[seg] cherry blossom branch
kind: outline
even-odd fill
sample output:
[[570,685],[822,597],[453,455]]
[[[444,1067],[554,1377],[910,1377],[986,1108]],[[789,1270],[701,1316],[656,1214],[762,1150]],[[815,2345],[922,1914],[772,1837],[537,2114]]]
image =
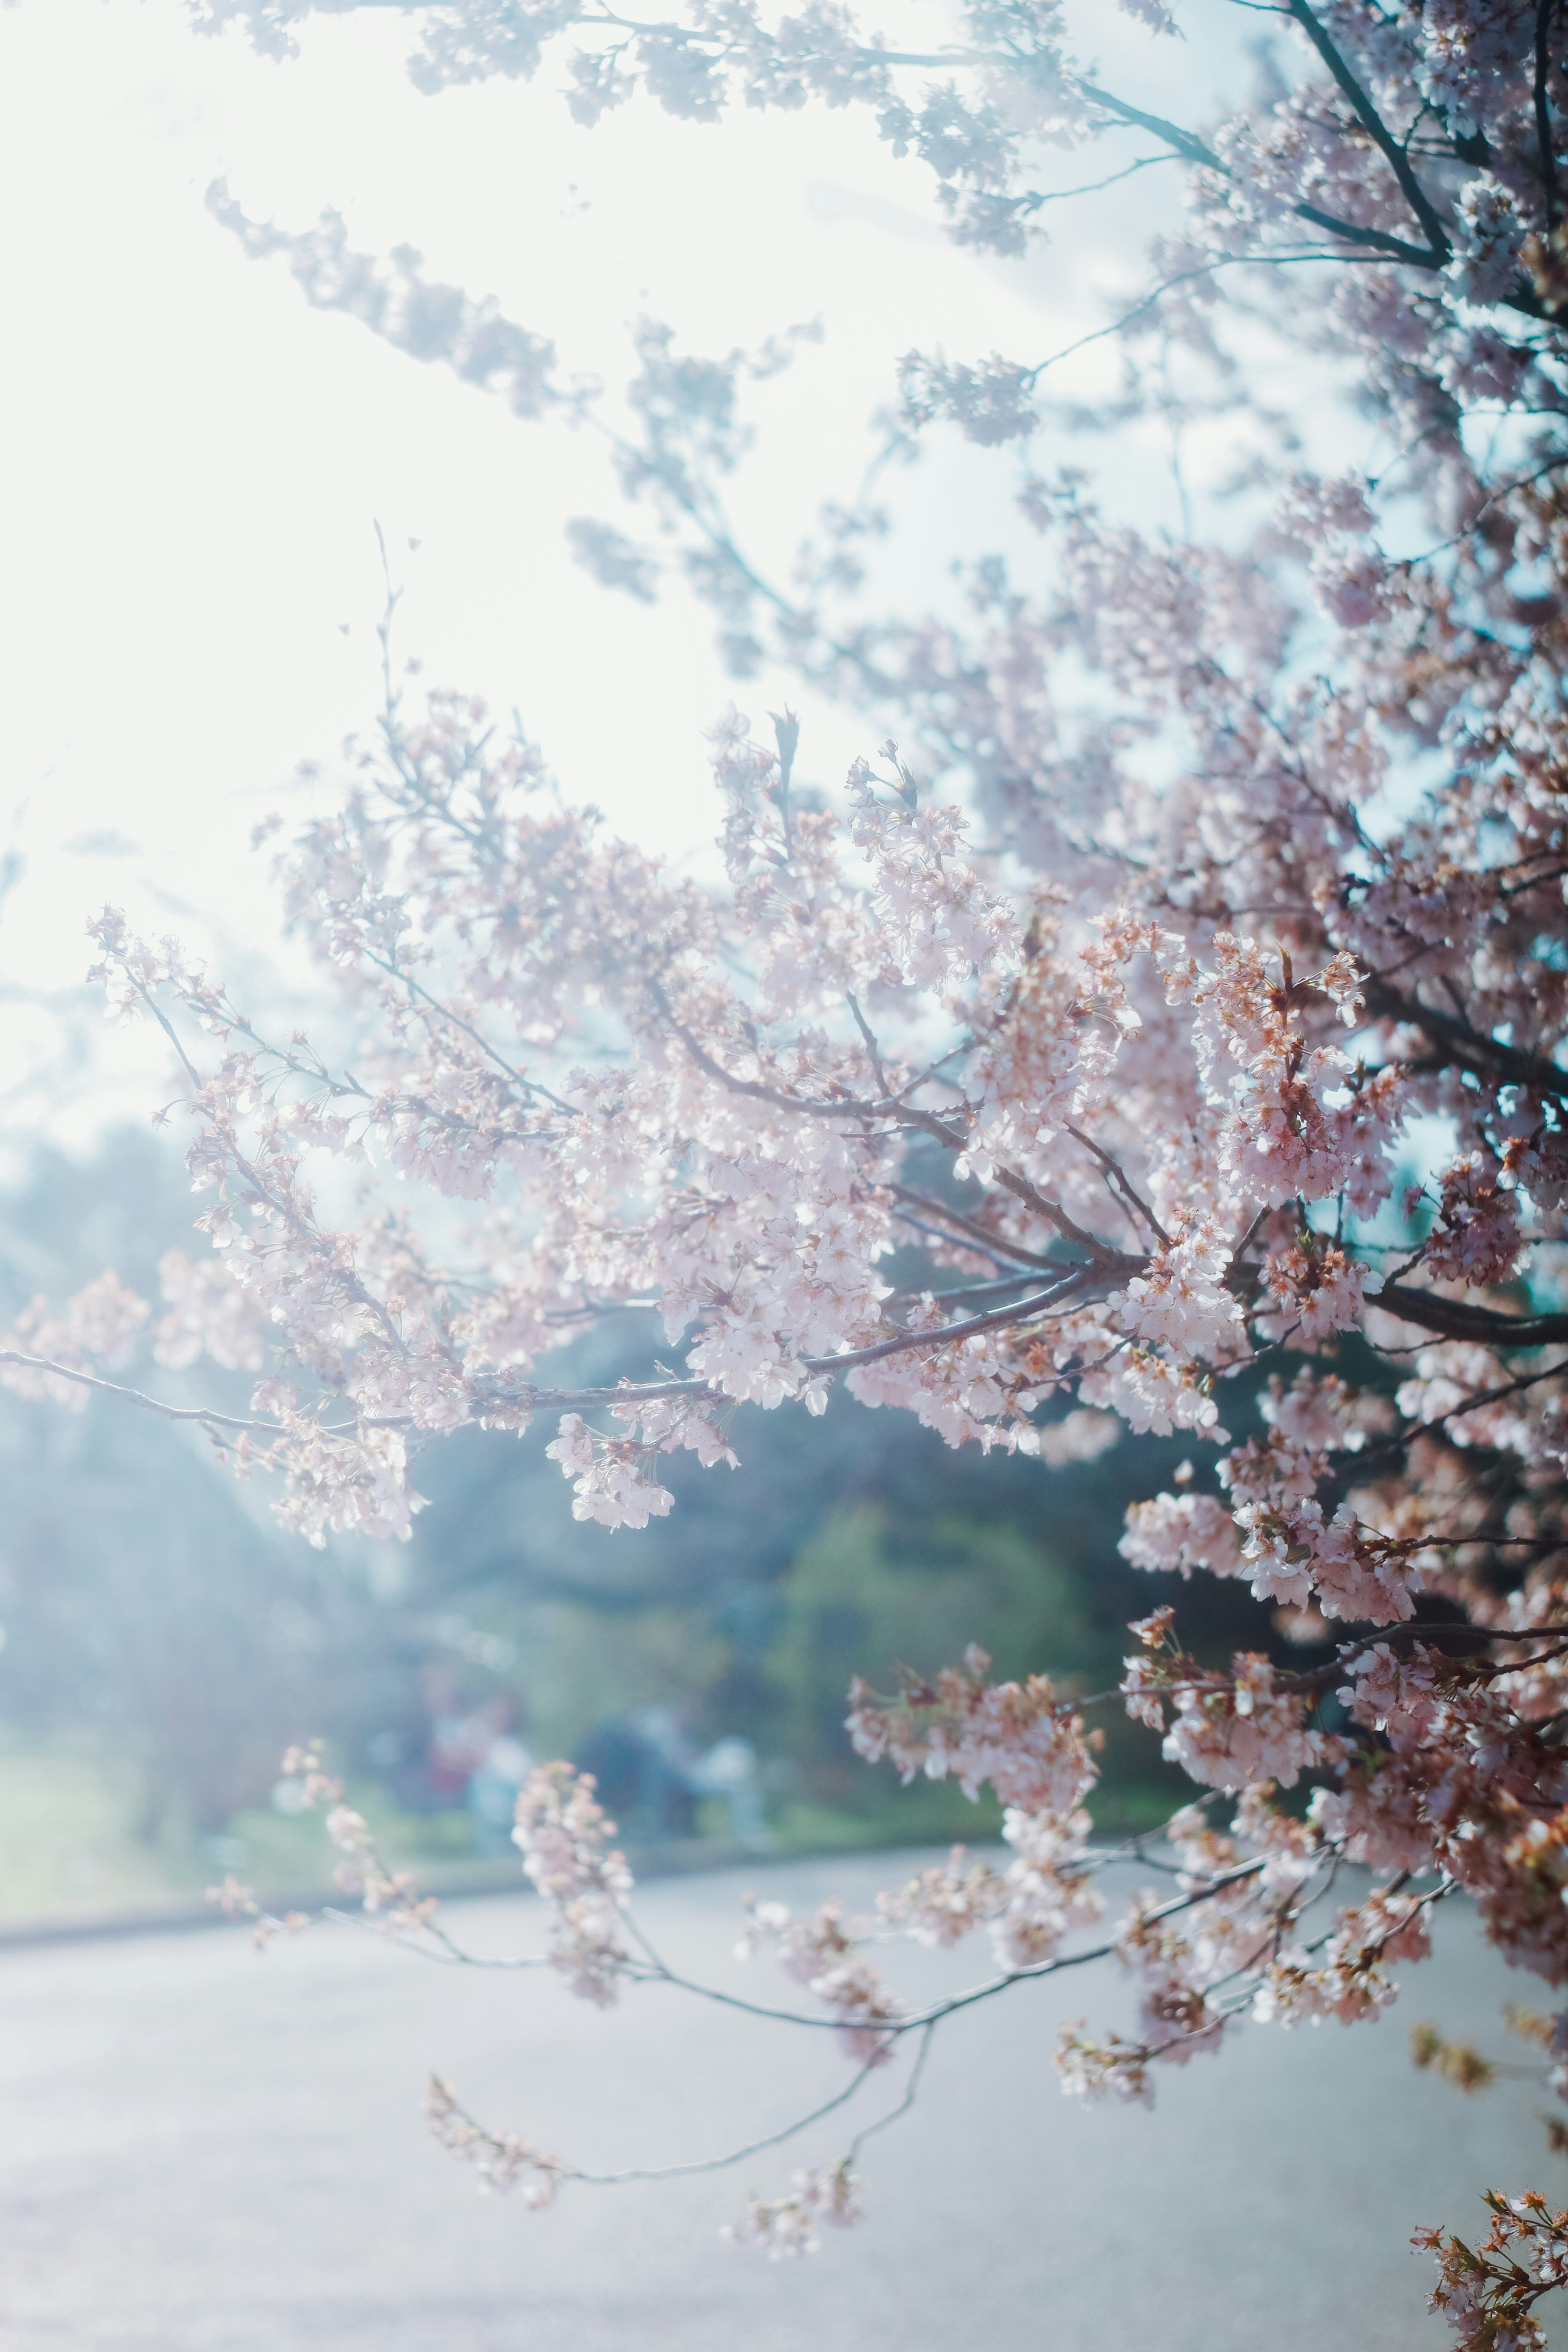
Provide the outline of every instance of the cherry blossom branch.
[[[963,1250],[968,1255],[984,1256],[997,1268],[1014,1260],[1014,1254],[1004,1245],[991,1246],[970,1240],[913,1213],[909,1209],[900,1208],[894,1212],[900,1224],[936,1243],[944,1250]],[[1020,1273],[1020,1279],[1033,1279],[1032,1270]]]
[[[1006,1969],[955,1993],[939,1998],[921,2010],[877,2020],[877,2034],[891,2042],[910,2033],[923,2033],[953,2015],[1026,1983],[1103,1960],[1116,1952],[1113,1937],[1082,1950]],[[799,2011],[752,2000],[686,1975],[662,1962],[644,1962],[623,1961],[619,1973],[639,1985],[662,1985],[765,2021],[842,2032],[845,2019],[835,2014]],[[1145,1915],[1155,1924],[1178,1916],[1212,1898],[1215,1891],[1250,1882],[1266,1865],[1267,1856],[1259,1856],[1221,1872]],[[459,1949],[457,1956],[463,1964],[485,1967],[534,1965],[531,1962],[475,1961]],[[1087,1865],[1094,1869],[1120,1858],[1116,1849],[1092,1858]]]
[[[928,1329],[900,1332],[883,1341],[836,1354],[800,1359],[803,1370],[812,1376],[847,1371],[912,1350],[941,1348],[987,1330],[1009,1327],[1058,1307],[1071,1298],[1081,1298],[1093,1284],[1107,1277],[1093,1266],[1069,1270],[1053,1287],[1014,1305]],[[570,1410],[652,1401],[685,1394],[704,1395],[721,1402],[723,1392],[708,1380],[693,1379],[574,1391],[521,1387],[497,1396],[496,1402],[532,1408]]]
[[1038,1278],[1031,1271],[1022,1271],[990,1281],[896,1293],[895,1304],[908,1306],[928,1297],[935,1304],[945,1307],[976,1300],[1003,1291],[1015,1289]]
[[1490,1347],[1505,1349],[1568,1343],[1568,1313],[1512,1315],[1390,1282],[1377,1294],[1377,1304],[1399,1319],[1454,1339],[1476,1340]]
[[1170,1236],[1152,1211],[1131,1185],[1119,1161],[1069,1120],[1064,1122],[1065,1129],[1092,1154],[1122,1197],[1138,1213],[1162,1244],[1169,1244]]
[[1555,225],[1559,208],[1559,192],[1549,101],[1550,59],[1548,43],[1552,20],[1560,11],[1562,0],[1537,0],[1534,49],[1532,94],[1541,173],[1547,196],[1547,220],[1549,228]]
[[[1170,274],[1110,322],[1079,338],[1020,373],[1031,388],[1040,375],[1101,341],[1120,335],[1178,287],[1213,277],[1226,269],[1239,267],[1267,268],[1315,261],[1343,261],[1352,257],[1338,252],[1304,251],[1293,253],[1262,250],[1209,257],[1202,264]],[[1399,240],[1384,238],[1374,232],[1356,233],[1347,227],[1344,233],[1351,241],[1384,251],[1392,247],[1397,258],[1427,266],[1417,249],[1403,247]]]
[[410,996],[421,1002],[439,1018],[463,1032],[526,1097],[540,1098],[567,1117],[576,1116],[570,1106],[539,1083],[515,1069],[480,1032],[426,988],[401,967],[377,955],[366,943],[359,948],[366,961],[394,979]]
[[1453,1420],[1512,1395],[1525,1391],[1568,1370],[1568,1358],[1556,1363],[1479,1394],[1452,1408],[1430,1423],[1423,1423],[1421,1426],[1427,1429],[1443,1425]]
[[[117,1383],[68,1364],[9,1349],[0,1349],[0,1364],[10,1364],[38,1374],[62,1379],[153,1412],[168,1420],[203,1423],[216,1428],[277,1437],[285,1433],[278,1422],[231,1417],[208,1408],[179,1407],[121,1383]],[[351,1434],[358,1423],[313,1423],[323,1435]]]
[[[1079,82],[1083,96],[1125,124],[1140,128],[1168,142],[1175,158],[1206,168],[1226,180],[1235,176],[1221,157],[1200,138],[1166,120],[1140,110],[1093,84]],[[1418,247],[1397,236],[1345,220],[1303,199],[1289,203],[1289,212],[1352,245],[1384,252],[1409,266],[1426,268],[1440,268],[1447,251],[1446,239],[1440,251],[1436,242],[1430,248]],[[1267,257],[1258,254],[1242,254],[1232,257],[1243,261]]]
[[1409,160],[1384,123],[1307,0],[1285,0],[1289,13],[1304,32],[1390,167],[1428,239],[1430,251],[1418,258],[1427,267],[1441,267],[1448,260],[1452,248],[1447,231],[1412,169]]
[[1377,1016],[1423,1029],[1440,1041],[1460,1066],[1493,1075],[1504,1081],[1552,1097],[1568,1097],[1568,1075],[1558,1063],[1479,1032],[1462,1015],[1447,1014],[1413,995],[1405,995],[1374,974],[1364,983],[1368,1008]]
[[[959,1153],[967,1142],[963,1133],[935,1113],[926,1112],[895,1096],[872,1104],[847,1099],[841,1103],[805,1099],[759,1082],[742,1079],[729,1072],[672,1016],[671,1027],[697,1065],[732,1092],[764,1101],[781,1108],[815,1117],[870,1118],[894,1116]],[[1119,1276],[1142,1273],[1147,1261],[1112,1248],[1073,1220],[1059,1202],[1048,1199],[1019,1171],[1001,1166],[996,1171],[994,1180],[1086,1253],[1097,1267]],[[667,1011],[667,1002],[656,984],[656,996]]]
[[[503,2180],[510,2179],[518,2158],[548,2174],[552,2194],[556,2181],[568,2181],[586,2187],[613,2187],[718,2173],[784,2144],[851,2103],[879,2062],[872,2060],[861,2067],[848,2084],[815,2108],[778,2129],[715,2157],[664,2166],[626,2168],[611,2172],[595,2172],[552,2158],[542,2158],[510,2135],[500,2135],[477,2123],[458,2103],[449,2085],[432,2077],[432,2116],[445,2143],[462,2155],[482,2149]],[[856,2133],[844,2162],[851,2164],[867,2140],[909,2113],[916,2102],[931,2039],[930,2029],[922,2038],[899,2105]]]
[[[849,1370],[913,1349],[940,1348],[984,1331],[1021,1323],[1080,1296],[1095,1276],[1093,1268],[1070,1271],[1051,1288],[1029,1299],[926,1330],[899,1333],[883,1341],[835,1355],[801,1359],[804,1370],[811,1376]],[[500,1406],[571,1411],[693,1396],[725,1402],[722,1391],[703,1377],[582,1389],[542,1388],[531,1384],[503,1389],[475,1388],[474,1405],[479,1416]],[[182,1408],[66,1364],[13,1350],[0,1350],[0,1362],[68,1380],[169,1418],[276,1437],[286,1433],[279,1423],[234,1418],[207,1408]],[[356,1428],[407,1428],[409,1417],[364,1415],[351,1423],[314,1424],[323,1435],[352,1434]]]
[[853,2163],[864,2143],[878,2133],[889,2127],[911,2111],[917,2101],[926,2063],[936,2029],[934,2021],[923,2029],[902,2096],[897,2105],[882,2116],[861,2128],[851,2140],[846,2161]]
[[963,1245],[962,1236],[968,1236],[989,1255],[1012,1258],[1020,1264],[1049,1271],[1058,1263],[1040,1254],[1030,1251],[942,1202],[931,1201],[928,1197],[896,1183],[889,1188],[894,1200],[921,1209],[927,1216],[943,1219],[956,1230],[952,1239],[960,1245]]
[[[1097,1268],[1118,1277],[1134,1276],[1147,1270],[1147,1258],[1129,1255],[1100,1239],[1070,1217],[1060,1202],[1047,1197],[1021,1172],[1005,1166],[996,1167],[994,1180],[1058,1231],[1063,1237],[1081,1248]],[[906,1121],[956,1153],[963,1153],[969,1139],[959,1130],[937,1116],[907,1106],[900,1114]]]
[[[648,2168],[630,2168],[612,2173],[595,2174],[572,2170],[570,2177],[590,2186],[618,2186],[629,2183],[693,2176],[723,2170],[769,2149],[785,2145],[809,2127],[848,2105],[870,2075],[878,2071],[879,2061],[873,2059],[862,2065],[846,2086],[812,2110],[770,2134],[714,2158],[694,2160],[670,2166]],[[894,2119],[908,2109],[903,2105],[858,2136],[856,2143]]]
[[[883,1091],[883,1099],[889,1099],[891,1092],[877,1040],[865,1016],[857,995],[852,991],[847,993],[847,999],[870,1058],[877,1080]],[[902,1092],[912,1090],[907,1087]]]
[[744,1079],[729,1071],[693,1037],[688,1028],[674,1016],[661,988],[652,983],[652,993],[669,1021],[670,1027],[697,1066],[731,1092],[795,1113],[815,1118],[871,1119],[899,1116],[906,1118],[913,1115],[900,1095],[886,1094],[877,1101],[868,1102],[847,1097],[842,1101],[820,1100],[800,1097],[762,1082]]
[[174,1027],[149,991],[136,979],[133,983],[142,1003],[156,1023],[164,1033],[192,1084],[199,1092],[203,1083],[188,1056]]

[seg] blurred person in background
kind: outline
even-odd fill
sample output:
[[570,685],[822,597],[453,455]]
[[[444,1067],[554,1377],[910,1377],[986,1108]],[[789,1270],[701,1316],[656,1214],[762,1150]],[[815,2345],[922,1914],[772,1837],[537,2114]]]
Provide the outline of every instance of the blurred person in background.
[[677,1708],[656,1704],[605,1718],[589,1732],[575,1759],[580,1769],[594,1774],[600,1801],[642,1841],[657,1843],[699,1835],[698,1805],[702,1799],[718,1799],[728,1809],[731,1836],[740,1844],[753,1847],[767,1843],[756,1751],[749,1741],[732,1735],[699,1752]]

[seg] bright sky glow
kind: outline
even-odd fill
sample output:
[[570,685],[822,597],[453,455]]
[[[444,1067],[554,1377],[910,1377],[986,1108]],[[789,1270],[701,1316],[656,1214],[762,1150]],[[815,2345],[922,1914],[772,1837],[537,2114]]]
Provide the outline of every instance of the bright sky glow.
[[[220,173],[250,215],[300,230],[334,204],[360,250],[417,245],[431,274],[498,297],[508,315],[556,340],[565,364],[620,383],[630,372],[625,322],[644,310],[670,320],[683,347],[718,350],[820,315],[827,340],[754,398],[760,450],[735,499],[751,541],[782,561],[819,498],[853,490],[902,350],[1037,357],[1104,320],[1106,233],[1136,268],[1139,213],[1119,195],[1091,238],[1014,268],[954,250],[937,226],[928,174],[893,160],[863,114],[745,115],[701,129],[636,105],[591,133],[571,123],[547,67],[532,88],[500,82],[425,99],[405,79],[408,21],[384,9],[306,25],[299,61],[271,65],[234,37],[195,39],[179,0],[30,0],[0,13],[0,184],[9,232],[1,266],[13,352],[4,388],[4,824],[22,870],[0,916],[0,985],[58,998],[81,981],[84,915],[110,896],[139,922],[206,939],[231,980],[271,933],[264,870],[247,840],[304,756],[325,755],[374,716],[378,519],[406,586],[401,639],[434,679],[475,688],[542,741],[572,796],[596,799],[619,826],[690,856],[711,830],[699,731],[731,691],[710,648],[709,619],[675,593],[653,612],[608,595],[569,562],[561,529],[577,512],[625,520],[595,436],[513,421],[501,404],[380,344],[353,320],[310,311],[281,264],[252,264],[204,208],[204,190]],[[900,604],[939,596],[948,558],[1007,537],[1008,464],[954,446],[900,480]],[[64,1080],[58,1013],[6,994],[0,1077],[16,1116],[68,1133],[144,1104],[149,1045],[121,1035],[104,1045],[99,1076]],[[832,777],[864,743],[860,723],[812,708],[802,765]],[[1196,94],[1193,56],[1164,45],[1164,102]],[[1150,71],[1147,38],[1117,17],[1106,28],[1133,71]],[[766,709],[789,688],[764,677],[742,697]],[[1115,364],[1103,346],[1083,381],[1108,380]]]

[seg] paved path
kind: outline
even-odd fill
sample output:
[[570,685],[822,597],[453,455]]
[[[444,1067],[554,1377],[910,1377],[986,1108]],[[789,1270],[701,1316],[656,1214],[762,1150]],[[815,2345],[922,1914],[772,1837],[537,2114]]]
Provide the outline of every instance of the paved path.
[[[417,2106],[427,2066],[451,2076],[472,2108],[591,2167],[674,2160],[757,2133],[842,2077],[828,2042],[651,1990],[604,2020],[550,1980],[440,1971],[348,1930],[319,1932],[257,1959],[237,1932],[30,1951],[0,1958],[0,2346],[74,2352],[1330,2352],[1445,2351],[1447,2332],[1423,2314],[1429,2266],[1405,2248],[1414,2222],[1473,2220],[1482,2185],[1527,2186],[1546,2169],[1529,2089],[1469,2100],[1409,2070],[1404,2027],[1425,2014],[1500,2047],[1499,2001],[1532,1996],[1480,1946],[1468,1919],[1441,1920],[1438,1956],[1391,2017],[1370,2028],[1248,2032],[1223,2056],[1172,2075],[1155,2115],[1084,2109],[1059,2097],[1048,2061],[1058,2019],[1088,2010],[1113,2022],[1125,1994],[1100,1972],[1021,1989],[957,2021],[938,2041],[920,2112],[866,2149],[867,2222],[810,2261],[774,2265],[717,2239],[749,2187],[770,2192],[788,2177],[789,2155],[762,2157],[721,2178],[568,2195],[552,2214],[475,2195],[471,2178],[424,2137]],[[652,1886],[642,1912],[670,1956],[757,1993],[774,1990],[771,1967],[730,1974],[738,1874]],[[834,1889],[854,1902],[910,1864],[910,1860],[758,1867],[746,1874],[799,1905]],[[518,1901],[454,1906],[451,1922],[476,1948],[514,1948],[536,1932],[533,1906]],[[920,1986],[952,1961],[913,1956]]]

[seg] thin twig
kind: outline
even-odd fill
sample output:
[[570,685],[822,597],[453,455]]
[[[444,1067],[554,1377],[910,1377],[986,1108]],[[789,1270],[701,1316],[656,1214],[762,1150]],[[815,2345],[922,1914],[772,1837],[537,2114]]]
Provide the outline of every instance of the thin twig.
[[1146,1223],[1163,1244],[1169,1244],[1169,1235],[1152,1211],[1131,1186],[1119,1162],[1068,1119],[1064,1122],[1064,1128],[1093,1155],[1124,1198],[1143,1218]]
[[[38,1374],[61,1378],[149,1410],[173,1422],[192,1422],[248,1433],[261,1433],[274,1437],[286,1433],[279,1423],[236,1418],[205,1408],[180,1408],[150,1395],[67,1364],[10,1349],[0,1349],[0,1364],[12,1364]],[[323,1435],[353,1434],[357,1423],[314,1424]]]

